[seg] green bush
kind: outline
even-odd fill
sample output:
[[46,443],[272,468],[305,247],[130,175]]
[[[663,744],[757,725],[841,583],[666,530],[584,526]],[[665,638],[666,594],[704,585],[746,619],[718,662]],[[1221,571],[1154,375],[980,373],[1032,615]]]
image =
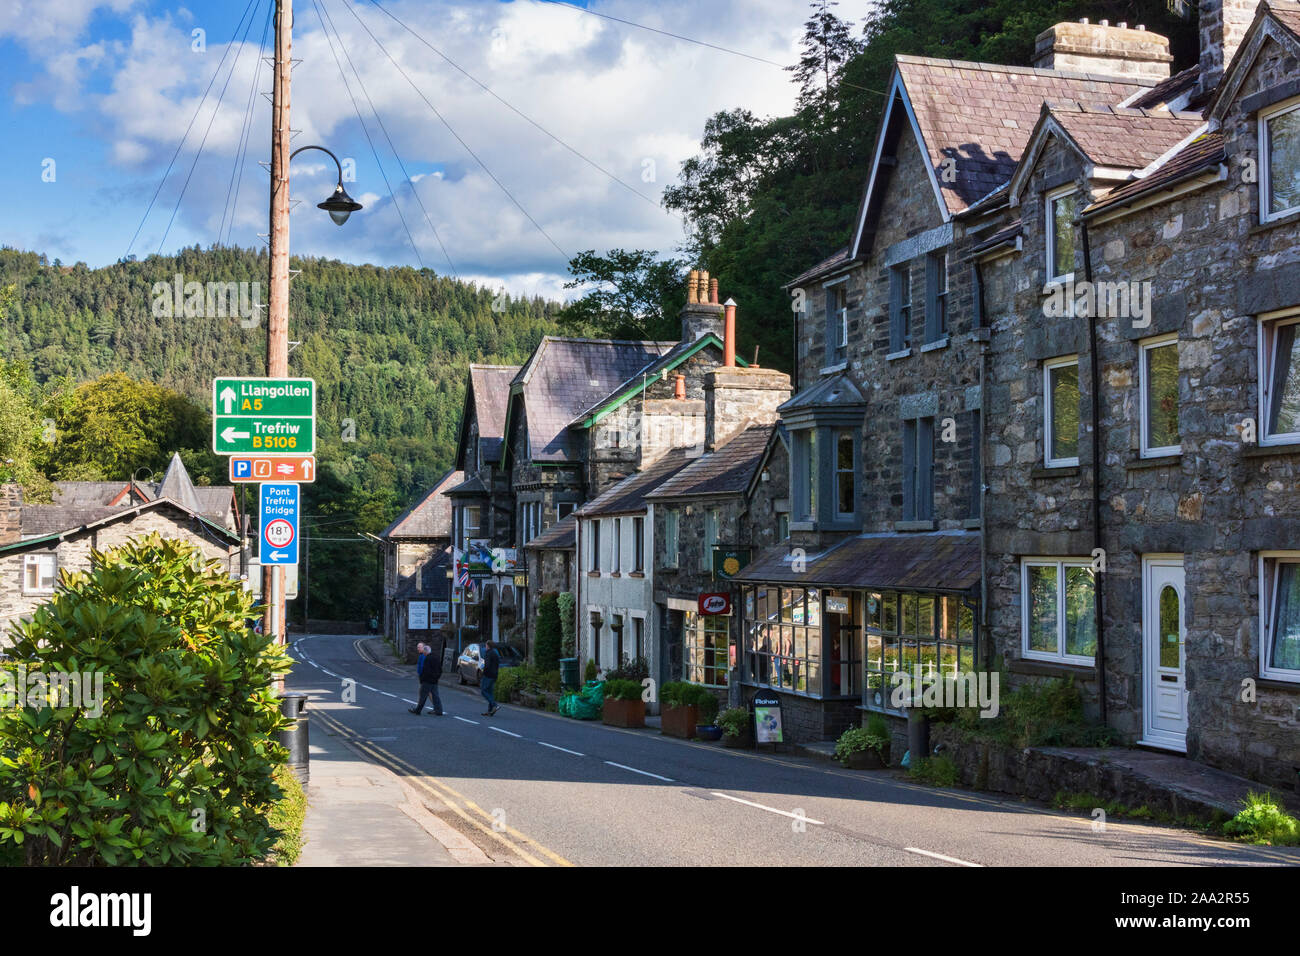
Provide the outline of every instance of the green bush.
[[883,758],[889,747],[890,741],[887,731],[882,734],[873,732],[870,728],[855,727],[845,730],[837,740],[834,753],[836,759],[845,764],[851,754],[874,749]]
[[569,658],[574,657],[576,653],[576,600],[572,592],[561,592],[557,598],[557,606],[562,634],[561,647],[562,656]]
[[867,733],[875,737],[884,739],[887,745],[891,737],[888,724],[883,715],[876,713],[872,713],[868,718],[865,727]]
[[604,697],[610,699],[628,701],[642,700],[643,687],[639,681],[615,678],[607,678],[604,683]]
[[561,621],[557,594],[546,594],[540,600],[538,606],[534,652],[534,663],[538,670],[546,672],[557,669],[562,645]]
[[588,659],[584,671],[584,682],[596,681],[598,677],[598,667],[593,659]]
[[[1082,695],[1073,678],[1054,678],[1041,681],[1025,683],[1013,691],[1000,693],[998,717],[984,718],[972,707],[955,714],[956,724],[975,736],[1018,749],[1037,746],[1111,746],[1118,738],[1117,731],[1091,723],[1085,718]],[[1008,686],[1007,675],[1003,673],[998,676],[1001,689]]]
[[559,693],[562,685],[561,672],[557,669],[553,669],[540,674],[537,677],[539,688],[543,691],[550,693]]
[[717,697],[713,693],[703,686],[682,681],[664,683],[660,693],[660,700],[665,706],[675,707],[696,705],[699,709],[699,724],[709,725],[717,715],[719,706]]
[[909,774],[920,782],[937,787],[954,787],[960,782],[960,774],[957,766],[950,756],[941,754],[936,756],[915,758],[910,763]]
[[744,708],[730,708],[721,712],[717,718],[717,724],[723,731],[725,736],[737,738],[746,736],[749,731],[750,721],[748,710]]
[[527,676],[524,667],[500,668],[498,677],[493,689],[493,696],[497,701],[507,703],[511,702],[515,694],[523,687]]
[[292,770],[286,764],[275,767],[274,777],[284,796],[273,804],[269,817],[271,825],[278,835],[267,862],[280,866],[293,866],[302,849],[302,832],[307,804],[305,791]]
[[1223,826],[1225,834],[1251,843],[1284,846],[1300,845],[1300,821],[1288,814],[1271,793],[1259,794],[1251,791],[1243,801],[1243,809]]
[[288,657],[272,638],[254,633],[244,622],[253,615],[251,596],[215,562],[207,563],[193,546],[153,534],[108,553],[92,551],[89,571],[62,575],[54,599],[11,627],[10,672],[21,666],[50,675],[80,673],[102,677],[103,695],[97,707],[52,696],[40,706],[0,709],[0,845],[21,845],[28,865],[229,865],[259,861],[269,852],[277,836],[268,816],[281,794],[273,772],[287,757],[274,734],[287,725],[274,694],[276,678],[289,668]]

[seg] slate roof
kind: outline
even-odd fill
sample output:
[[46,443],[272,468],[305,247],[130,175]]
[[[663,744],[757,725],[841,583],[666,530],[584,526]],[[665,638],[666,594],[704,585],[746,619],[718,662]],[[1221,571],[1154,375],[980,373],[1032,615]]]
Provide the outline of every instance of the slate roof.
[[[52,494],[52,504],[68,507],[107,507],[120,496],[124,496],[131,484],[125,481],[58,481],[53,483]],[[137,494],[144,498],[143,489],[138,489]]]
[[746,492],[763,457],[774,429],[774,424],[749,425],[711,453],[707,453],[693,462],[644,497],[649,500],[664,498],[682,498],[715,495],[738,495]]
[[[473,496],[488,496],[488,487],[477,474],[464,481],[445,489],[442,493],[448,496],[468,497]],[[459,474],[463,476],[463,472],[456,472]]]
[[963,593],[977,585],[980,578],[980,555],[979,534],[952,530],[948,532],[862,535],[844,540],[822,552],[806,556],[806,570],[797,573],[792,570],[791,554],[789,548],[779,547],[766,549],[732,580],[747,583],[772,583],[856,589],[890,589]]
[[511,382],[520,370],[520,366],[510,366],[470,364],[470,386],[473,396],[484,461],[496,462],[500,460],[500,456]]
[[1089,216],[1128,204],[1143,196],[1172,186],[1182,180],[1214,166],[1225,160],[1224,140],[1221,132],[1213,132],[1199,137],[1146,177],[1121,185],[1084,209],[1083,216]]
[[1132,169],[1142,169],[1150,165],[1204,125],[1204,121],[1199,113],[1150,110],[1081,104],[1074,102],[1051,102],[1043,106],[1044,117],[1050,115],[1084,154],[1096,165]]
[[568,425],[580,411],[603,401],[619,385],[637,375],[679,343],[668,342],[604,340],[547,336],[512,381],[512,394],[521,393],[527,424],[530,459],[537,462],[559,463],[579,460],[581,451],[580,437],[569,430]]
[[835,407],[852,408],[865,405],[865,399],[860,389],[847,374],[841,373],[823,379],[812,386],[803,390],[781,405],[776,409],[786,418],[792,413],[803,409]]
[[42,504],[31,505],[23,504],[21,512],[21,535],[26,536],[36,536],[60,532],[86,525],[127,509],[120,507],[73,507],[55,504],[46,505]]
[[577,519],[574,514],[570,514],[540,534],[531,539],[525,546],[526,549],[539,550],[573,550],[576,546],[576,537]]
[[[630,389],[639,388],[642,382],[650,383],[660,374],[661,370],[670,368],[703,344],[723,348],[723,341],[712,333],[705,333],[692,342],[680,342],[661,357],[638,370],[610,391],[610,393],[578,413],[569,424],[570,427],[579,426],[590,416],[599,412],[607,407],[616,405],[619,399]],[[741,365],[747,364],[737,357],[737,363]]]
[[838,250],[833,254],[791,280],[786,284],[785,288],[795,287],[814,278],[834,272],[838,268],[851,262],[850,247],[846,246]]
[[1274,18],[1277,22],[1298,38],[1300,38],[1300,4],[1295,3],[1284,0],[1270,0],[1266,5]]
[[195,492],[195,487],[178,453],[174,453],[162,478],[155,491],[155,497],[165,497],[180,504],[189,510],[198,513],[203,513],[203,509]]
[[207,525],[211,531],[224,536],[231,545],[239,544],[239,538],[236,532],[167,498],[160,498],[126,507],[92,508],[72,508],[56,505],[23,505],[21,516],[21,540],[0,546],[0,552],[8,552],[39,546],[48,539],[60,539],[121,519],[130,519],[144,511],[161,507],[171,508],[192,517],[197,521]]
[[380,534],[381,538],[424,538],[451,537],[451,501],[442,492],[464,481],[463,471],[453,470],[443,475],[429,490],[402,513]]
[[978,255],[989,251],[1002,245],[1011,243],[1022,234],[1022,222],[1019,218],[1015,221],[973,245],[971,249],[971,255]]
[[1129,107],[1144,108],[1154,108],[1167,104],[1197,86],[1200,76],[1200,66],[1196,64],[1164,80],[1127,103]]
[[644,469],[613,485],[596,498],[582,506],[576,513],[582,517],[587,517],[637,513],[646,511],[646,497],[697,459],[688,449],[675,448]]
[[1102,104],[1118,103],[1153,83],[1138,79],[900,55],[895,60],[917,120],[932,167],[937,170],[948,156],[957,159],[954,182],[940,181],[940,190],[950,215],[962,211],[1010,179],[1034,129],[1045,101],[1060,100]]

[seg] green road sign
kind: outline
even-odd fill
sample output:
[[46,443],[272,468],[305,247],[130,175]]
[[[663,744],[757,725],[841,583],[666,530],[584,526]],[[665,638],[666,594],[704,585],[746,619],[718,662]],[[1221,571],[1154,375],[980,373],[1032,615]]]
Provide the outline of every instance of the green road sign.
[[213,382],[213,448],[216,453],[228,455],[268,452],[287,456],[314,455],[315,382],[311,379],[217,378]]

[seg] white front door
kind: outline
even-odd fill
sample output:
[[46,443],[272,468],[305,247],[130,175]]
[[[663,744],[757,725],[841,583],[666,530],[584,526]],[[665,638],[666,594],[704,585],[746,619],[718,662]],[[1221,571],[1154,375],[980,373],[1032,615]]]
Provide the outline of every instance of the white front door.
[[1146,557],[1143,562],[1144,580],[1143,623],[1144,645],[1144,734],[1141,743],[1182,752],[1186,752],[1187,704],[1188,697],[1185,678],[1185,591],[1183,557],[1179,556]]

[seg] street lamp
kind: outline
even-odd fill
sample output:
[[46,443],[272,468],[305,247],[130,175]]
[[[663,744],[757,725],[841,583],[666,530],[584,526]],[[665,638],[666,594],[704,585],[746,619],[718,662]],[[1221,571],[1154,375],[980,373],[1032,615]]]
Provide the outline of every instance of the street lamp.
[[350,197],[343,186],[341,165],[334,153],[324,147],[313,145],[308,145],[295,150],[290,156],[290,162],[293,157],[306,150],[319,150],[326,153],[335,161],[338,172],[338,180],[334,191],[325,201],[318,203],[317,207],[328,212],[335,224],[341,226],[346,222],[352,213],[363,208],[361,204]]

